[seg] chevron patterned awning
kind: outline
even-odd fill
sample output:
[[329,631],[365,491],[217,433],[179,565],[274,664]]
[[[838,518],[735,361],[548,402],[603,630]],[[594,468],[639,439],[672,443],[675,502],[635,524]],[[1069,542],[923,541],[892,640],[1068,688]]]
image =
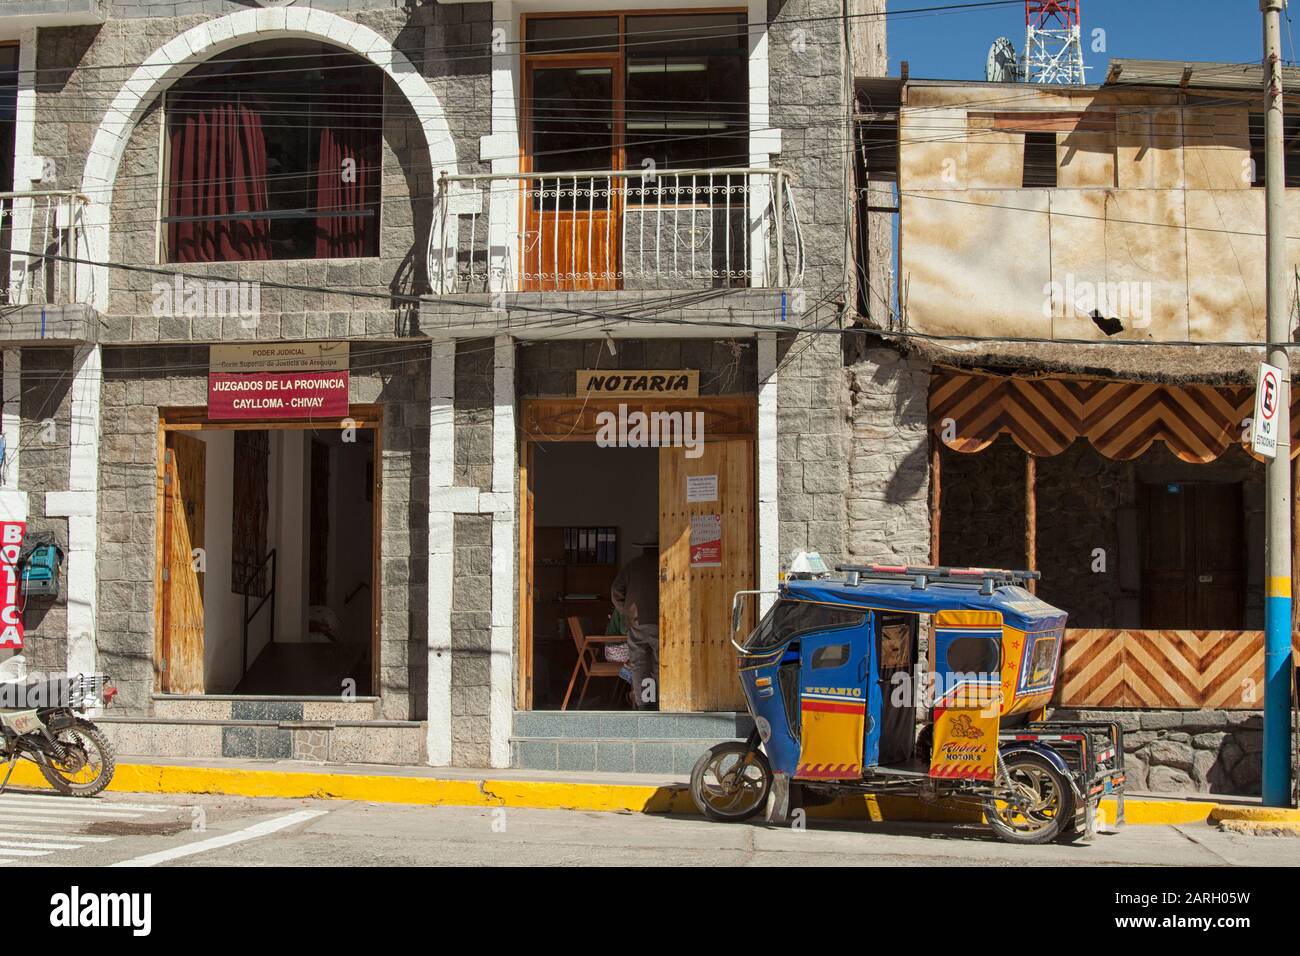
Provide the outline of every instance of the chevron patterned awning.
[[[1214,461],[1236,442],[1250,453],[1246,421],[1253,415],[1254,389],[1249,387],[1182,386],[1083,380],[1014,378],[936,370],[932,378],[929,407],[931,427],[947,447],[966,454],[985,450],[1000,434],[1008,434],[1026,453],[1043,458],[1059,454],[1080,438],[1085,438],[1105,457],[1128,461],[1145,453],[1155,441],[1163,441],[1172,453],[1189,464]],[[1300,452],[1300,427],[1293,398],[1291,457]]]

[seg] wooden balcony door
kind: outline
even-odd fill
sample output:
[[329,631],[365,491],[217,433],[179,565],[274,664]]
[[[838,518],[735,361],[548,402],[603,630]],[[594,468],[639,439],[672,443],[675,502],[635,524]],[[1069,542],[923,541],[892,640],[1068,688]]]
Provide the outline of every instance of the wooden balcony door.
[[[527,145],[526,170],[539,174],[621,169],[623,76],[618,54],[556,54],[526,63]],[[526,182],[523,194],[525,229],[520,268],[524,291],[579,291],[619,289],[622,202],[615,177],[594,175],[582,177],[541,175]]]

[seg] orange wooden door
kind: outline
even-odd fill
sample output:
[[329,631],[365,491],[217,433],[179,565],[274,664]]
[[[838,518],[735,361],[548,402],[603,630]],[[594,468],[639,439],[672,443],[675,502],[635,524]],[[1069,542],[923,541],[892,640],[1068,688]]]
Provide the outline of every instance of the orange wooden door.
[[162,633],[159,687],[166,693],[195,694],[204,693],[204,633],[203,572],[198,569],[206,567],[204,554],[205,494],[205,443],[178,432],[168,432],[164,454],[163,503]]
[[[731,642],[731,606],[735,591],[754,588],[755,514],[753,444],[748,438],[705,442],[701,457],[688,458],[684,448],[662,448],[659,455],[660,619],[660,710],[696,712],[746,709],[736,670],[736,654]],[[688,500],[688,480],[691,476],[701,480],[706,489],[716,480],[716,500]],[[696,487],[693,498],[708,499],[708,491]],[[741,633],[752,627],[753,621],[742,622]],[[715,546],[710,546],[715,530],[721,535]]]
[[[619,288],[622,201],[615,186],[621,181],[598,173],[620,167],[622,74],[616,55],[581,55],[530,63],[527,72],[528,170],[536,174],[524,193],[525,236],[520,253],[524,291],[575,291]],[[584,172],[586,176],[562,175]]]

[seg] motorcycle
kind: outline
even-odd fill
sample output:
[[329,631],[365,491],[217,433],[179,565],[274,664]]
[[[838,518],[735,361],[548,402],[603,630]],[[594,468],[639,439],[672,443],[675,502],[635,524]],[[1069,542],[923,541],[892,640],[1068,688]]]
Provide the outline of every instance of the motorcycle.
[[111,782],[115,768],[114,750],[101,730],[85,715],[87,711],[109,705],[117,692],[103,675],[76,675],[52,679],[27,678],[21,658],[12,658],[0,666],[0,759],[7,764],[0,792],[5,791],[18,760],[31,760],[54,789],[68,796],[91,797],[103,791]]

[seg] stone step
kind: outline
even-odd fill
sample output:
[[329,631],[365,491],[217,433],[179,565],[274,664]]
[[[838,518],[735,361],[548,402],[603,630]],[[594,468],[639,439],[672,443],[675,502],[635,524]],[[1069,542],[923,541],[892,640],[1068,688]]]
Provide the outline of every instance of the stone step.
[[685,779],[700,756],[712,746],[727,738],[626,739],[517,737],[511,739],[512,766],[517,769],[581,772],[676,774]]
[[620,740],[669,740],[688,739],[716,741],[747,737],[753,728],[753,719],[746,713],[727,712],[715,713],[675,713],[620,711],[520,711],[515,714],[513,738],[522,739],[539,738],[575,740],[587,739]]
[[[418,722],[366,721],[357,714],[349,724],[276,715],[247,718],[247,724],[234,719],[216,720],[201,718],[122,718],[104,717],[95,719],[122,758],[143,757],[199,758],[214,757],[278,760],[295,759],[334,763],[368,763],[388,765],[425,764],[426,730]],[[278,726],[277,720],[291,725],[301,723],[305,726]]]
[[359,698],[353,701],[333,699],[320,700],[265,697],[196,696],[155,696],[152,701],[152,715],[158,718],[216,720],[343,720],[354,721],[377,718],[376,706],[377,698]]

